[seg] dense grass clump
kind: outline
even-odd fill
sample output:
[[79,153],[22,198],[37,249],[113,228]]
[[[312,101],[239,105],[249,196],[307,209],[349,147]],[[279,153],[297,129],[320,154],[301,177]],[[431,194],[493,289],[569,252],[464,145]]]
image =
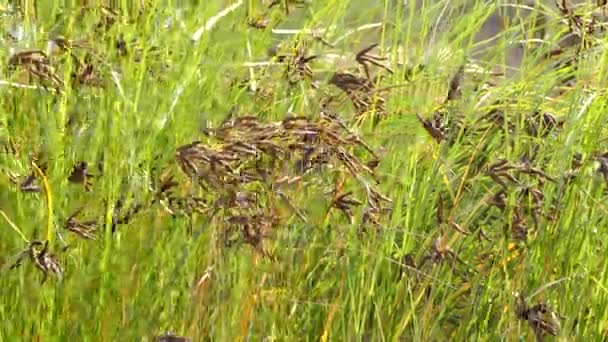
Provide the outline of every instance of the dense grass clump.
[[[608,156],[603,3],[578,7],[567,3],[525,5],[462,1],[410,2],[390,1],[239,1],[196,1],[185,5],[159,1],[63,4],[55,1],[22,2],[0,6],[2,34],[0,100],[0,341],[29,340],[171,341],[180,340],[416,340],[602,340],[608,338],[608,276],[602,254],[608,237],[606,214]],[[488,22],[500,22],[501,29],[488,37],[483,33]]]

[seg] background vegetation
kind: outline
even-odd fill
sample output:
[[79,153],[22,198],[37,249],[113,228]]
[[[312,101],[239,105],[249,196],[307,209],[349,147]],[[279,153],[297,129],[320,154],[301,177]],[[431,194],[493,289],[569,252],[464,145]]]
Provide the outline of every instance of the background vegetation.
[[106,4],[46,1],[1,4],[0,157],[0,341],[51,340],[114,341],[153,340],[167,331],[195,340],[514,340],[518,339],[603,340],[608,334],[608,276],[605,263],[608,166],[606,131],[606,61],[602,2],[577,7],[569,3],[521,5],[481,1],[288,1],[115,2]]

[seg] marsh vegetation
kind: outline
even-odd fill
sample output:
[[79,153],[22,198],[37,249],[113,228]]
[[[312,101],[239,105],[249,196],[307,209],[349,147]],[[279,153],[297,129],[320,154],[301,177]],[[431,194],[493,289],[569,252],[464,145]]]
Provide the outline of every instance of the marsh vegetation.
[[[1,4],[0,142],[0,340],[186,341],[222,340],[419,340],[602,340],[608,337],[608,276],[606,268],[608,160],[604,2],[579,4],[448,1],[232,1],[178,3],[158,1],[106,3],[87,1],[69,6],[52,1]],[[494,32],[484,31],[493,21],[501,25]]]

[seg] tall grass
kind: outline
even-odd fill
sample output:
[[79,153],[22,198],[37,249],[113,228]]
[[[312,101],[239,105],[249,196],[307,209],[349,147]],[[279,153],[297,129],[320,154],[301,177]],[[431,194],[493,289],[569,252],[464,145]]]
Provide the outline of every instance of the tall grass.
[[[503,31],[477,63],[486,72],[464,78],[462,98],[442,107],[452,76],[481,43],[473,38],[483,23],[499,6],[480,1],[424,1],[406,6],[396,1],[309,1],[286,16],[280,6],[269,11],[270,26],[260,31],[246,26],[246,16],[262,16],[266,10],[261,1],[248,1],[223,16],[194,42],[191,35],[229,5],[230,1],[114,3],[120,14],[106,31],[95,28],[102,15],[98,9],[78,18],[79,7],[46,1],[28,5],[27,16],[17,20],[7,11],[0,27],[4,33],[21,24],[26,34],[17,42],[2,38],[17,50],[45,49],[52,34],[84,39],[102,58],[94,63],[106,87],[66,86],[60,95],[42,87],[35,89],[0,84],[0,142],[17,150],[0,154],[0,229],[0,341],[45,340],[119,341],[150,340],[168,330],[195,340],[401,340],[408,341],[533,339],[533,328],[516,317],[516,292],[541,290],[529,303],[545,301],[563,317],[558,340],[603,340],[608,335],[608,279],[603,255],[606,243],[606,185],[592,156],[606,149],[604,43],[577,64],[559,69],[541,57],[558,38],[548,34],[546,47],[526,49],[520,70],[508,78],[490,76],[489,71],[505,71],[505,47],[525,38],[520,24]],[[284,119],[288,114],[318,115],[320,92],[338,90],[327,83],[334,66],[324,54],[354,55],[358,48],[378,41],[384,54],[388,54],[395,73],[386,77],[388,117],[375,127],[368,121],[354,128],[380,155],[378,189],[393,200],[392,209],[378,227],[361,224],[359,208],[353,225],[335,211],[325,216],[325,194],[304,188],[295,200],[313,218],[305,224],[293,216],[266,241],[275,258],[266,258],[246,244],[226,248],[217,242],[225,226],[203,214],[171,216],[159,206],[144,209],[112,232],[114,207],[120,198],[126,210],[134,203],[148,203],[152,195],[150,184],[166,166],[176,170],[175,148],[202,138],[202,128],[218,127],[233,109],[266,122]],[[543,217],[522,242],[513,238],[511,217],[518,200],[514,192],[507,193],[505,214],[487,204],[500,188],[476,167],[479,157],[493,163],[501,157],[513,161],[536,149],[536,165],[558,181],[543,185],[542,212],[550,212],[554,203],[559,213],[554,221]],[[289,89],[280,68],[272,68],[264,75],[245,63],[269,60],[268,49],[281,41],[285,52],[298,37],[273,33],[270,27],[288,29],[329,28],[324,37],[331,42],[356,27],[381,21],[380,28],[356,31],[331,48],[312,42],[309,54],[321,55],[313,64],[321,88],[313,92],[305,82]],[[455,141],[451,146],[434,142],[414,114],[429,118],[435,110],[460,113],[468,124],[480,119],[494,103],[518,126]],[[27,258],[19,268],[8,268],[32,240],[45,240],[65,270],[61,280],[51,274],[46,278]],[[525,115],[538,111],[550,113],[564,121],[563,128],[543,137],[526,134]],[[42,151],[49,168],[38,179],[39,193],[24,192],[9,180],[11,174],[25,177],[32,171],[31,156]],[[97,240],[84,240],[64,228],[68,216],[83,206],[82,217],[101,220]],[[92,192],[67,180],[74,163],[86,160],[94,176]],[[231,81],[253,75],[261,89],[272,87],[273,94],[264,100],[230,86]],[[419,262],[432,253],[434,241],[443,241],[461,261],[454,261],[446,254],[415,267],[407,263],[410,257]],[[583,168],[568,187],[563,179],[576,151],[584,156]],[[439,195],[446,204],[443,215],[474,235],[464,235],[436,219]],[[66,81],[77,67],[70,58],[56,56],[57,74]],[[22,76],[2,62],[5,82],[26,83]],[[557,32],[564,27],[548,7],[547,31]],[[354,115],[350,102],[332,109],[347,120]],[[129,57],[120,57],[115,46],[119,36],[128,44]],[[556,90],[567,74],[577,80],[561,95]],[[208,195],[193,183],[183,189],[183,194]],[[474,87],[494,77],[494,85],[484,92]],[[9,61],[9,49],[0,49],[0,60]],[[539,186],[531,177],[520,186]],[[176,171],[181,183],[190,184],[185,175]],[[413,73],[407,71],[420,64],[425,67]]]

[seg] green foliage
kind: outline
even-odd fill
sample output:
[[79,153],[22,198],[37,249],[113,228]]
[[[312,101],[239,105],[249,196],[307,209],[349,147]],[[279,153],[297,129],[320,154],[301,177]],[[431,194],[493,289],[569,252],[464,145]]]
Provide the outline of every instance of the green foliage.
[[[21,9],[0,6],[2,31],[0,109],[0,340],[62,340],[111,341],[150,340],[168,330],[195,340],[489,340],[531,338],[540,331],[529,323],[542,314],[545,324],[560,322],[559,340],[602,340],[608,335],[608,267],[602,258],[607,238],[605,201],[608,176],[606,129],[605,60],[599,26],[594,32],[589,7],[566,15],[548,5],[536,9],[545,15],[543,39],[531,39],[530,17],[517,17],[489,44],[475,38],[485,20],[511,7],[466,1],[417,2],[356,0],[332,1],[280,1],[269,9],[269,1],[215,1],[178,4],[161,1],[122,2],[116,8],[71,6],[49,1],[29,2]],[[299,158],[308,133],[320,158],[328,161],[303,175],[285,166]],[[368,68],[382,80],[369,80],[356,61],[358,51],[377,42],[377,61]],[[525,41],[519,72],[510,69],[506,52],[516,41]],[[267,169],[269,180],[240,184],[236,175]],[[561,33],[586,31],[578,43],[556,49]],[[253,28],[246,18],[269,19],[266,27]],[[349,82],[336,81],[335,73],[359,75]],[[238,142],[255,152],[232,152]],[[258,215],[243,215],[245,205],[254,206]],[[237,118],[254,118],[250,126],[239,126]],[[256,192],[256,199],[238,199]],[[40,49],[44,54],[22,54]],[[285,34],[296,27],[300,34]]]

